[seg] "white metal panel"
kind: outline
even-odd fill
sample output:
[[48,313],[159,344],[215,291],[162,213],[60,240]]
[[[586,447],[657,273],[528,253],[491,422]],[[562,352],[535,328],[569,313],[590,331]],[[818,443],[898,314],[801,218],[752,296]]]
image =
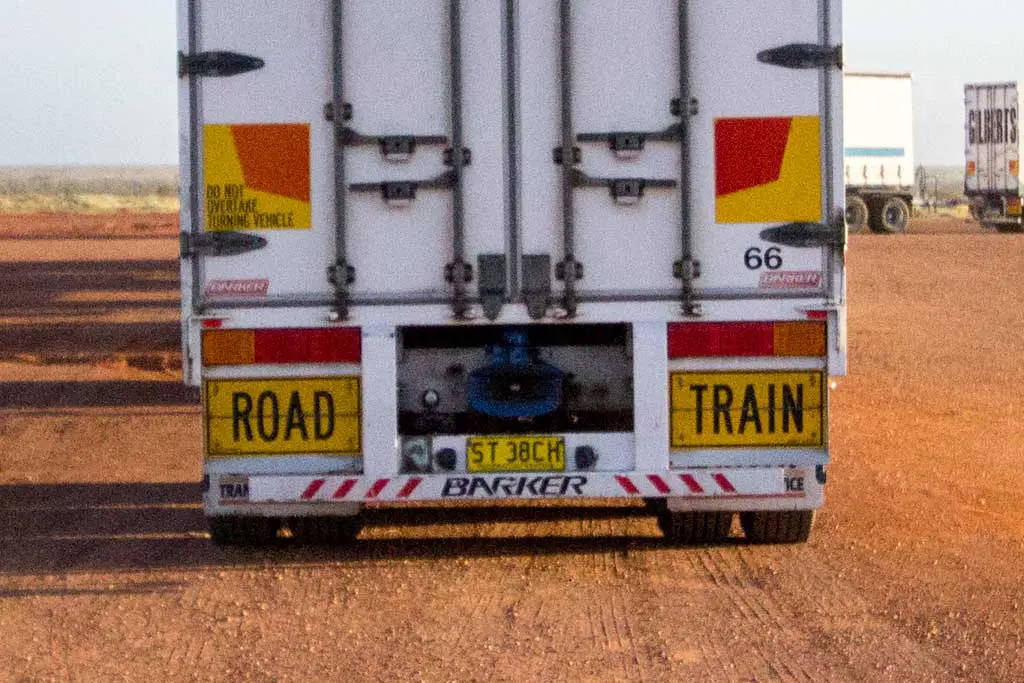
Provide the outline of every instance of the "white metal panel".
[[[350,125],[364,135],[444,135],[451,139],[451,76],[448,3],[443,0],[394,0],[382,3],[345,3],[344,39],[346,96],[355,110]],[[506,240],[503,83],[503,14],[501,2],[462,2],[462,38],[464,145],[472,151],[472,164],[464,170],[468,261],[474,264],[476,253],[504,253]],[[444,266],[452,260],[452,193],[445,190],[421,190],[411,205],[398,207],[386,205],[378,194],[348,196],[349,259],[358,272],[352,291],[355,296],[390,294],[399,298],[410,293],[445,294]],[[374,146],[346,150],[349,182],[428,180],[448,171],[442,160],[445,146],[422,146],[408,163],[387,162]]]
[[965,185],[968,192],[1014,194],[1019,192],[1019,174],[1020,98],[1017,83],[993,83],[989,84],[968,84],[965,88],[965,136],[966,178]]
[[387,326],[368,326],[363,328],[362,347],[363,375],[366,379],[361,384],[364,472],[368,475],[383,475],[398,470],[397,349],[395,331]]
[[914,180],[913,95],[912,77],[908,74],[859,73],[847,73],[844,77],[844,89],[845,177],[847,186],[877,186],[904,187],[912,185]]
[[[671,100],[678,96],[678,3],[674,0],[642,0],[626,3],[604,0],[574,1],[571,24],[574,133],[661,132],[679,120],[671,114]],[[519,8],[519,67],[521,131],[521,213],[524,253],[549,253],[554,264],[564,256],[563,228],[562,167],[553,162],[553,150],[561,145],[561,77],[558,2],[522,2]],[[578,188],[574,191],[576,238],[575,259],[583,264],[586,273],[578,288],[584,292],[638,291],[671,291],[679,288],[671,269],[680,252],[680,189],[651,189],[636,205],[617,205],[606,188]],[[679,180],[680,170],[680,143],[651,141],[635,159],[618,159],[604,142],[580,142],[581,163],[576,167],[594,178],[642,178]]]
[[[330,100],[331,47],[330,34],[330,5],[323,0],[298,0],[285,4],[261,4],[257,12],[248,0],[199,1],[199,51],[227,50],[263,58],[266,66],[256,71],[225,78],[200,78],[201,124],[308,124],[310,128],[310,190],[312,210],[311,229],[261,231],[269,242],[266,248],[240,256],[203,259],[201,268],[204,287],[214,280],[269,280],[269,296],[330,291],[325,274],[332,255],[332,128],[323,115],[324,104]],[[204,197],[199,215],[206,210]]]
[[[727,14],[720,3],[691,2],[692,89],[700,110],[692,122],[692,217],[695,255],[701,264],[701,276],[694,282],[699,290],[747,290],[752,295],[777,290],[771,285],[769,267],[748,267],[746,256],[751,249],[759,249],[762,259],[766,250],[775,246],[760,239],[760,231],[788,220],[765,220],[719,223],[716,207],[716,174],[721,172],[716,161],[715,124],[722,119],[810,117],[819,119],[821,136],[825,136],[823,77],[821,69],[789,69],[758,62],[757,55],[761,51],[795,43],[822,45],[824,40],[823,10],[828,7],[833,17],[839,16],[839,3],[831,0],[749,0],[742,3],[729,3]],[[819,277],[823,288],[830,274],[824,249],[780,247],[778,254],[781,260],[780,272],[802,273],[811,278]],[[818,173],[822,181],[822,206],[814,222],[825,222],[835,207],[826,207],[829,160],[823,159]],[[841,126],[832,128],[832,149],[841,148]],[[762,152],[755,145],[748,150],[752,159]],[[841,42],[838,34],[832,35],[832,45]]]
[[[678,96],[679,78],[677,0],[642,0],[625,3],[614,0],[590,0],[573,3],[573,99],[574,127],[577,133],[657,132],[679,122],[671,110],[672,99]],[[681,189],[649,189],[638,204],[617,205],[606,188],[579,188],[575,193],[577,240],[576,258],[586,266],[581,291],[635,290],[648,291],[678,289],[679,283],[673,276],[673,262],[679,258]],[[680,180],[680,142],[647,141],[643,153],[633,159],[617,157],[605,143],[580,143],[582,162],[577,167],[589,176],[604,178],[631,177]]]
[[[201,39],[197,51],[228,50],[261,58],[267,64],[259,70],[227,78],[200,78],[201,132],[209,124],[301,124],[309,126],[311,227],[298,229],[250,230],[269,240],[266,248],[237,257],[205,258],[202,264],[203,291],[213,281],[268,281],[265,299],[328,299],[334,290],[327,279],[327,267],[335,261],[334,124],[324,118],[324,105],[332,100],[333,56],[330,0],[308,0],[255,6],[248,0],[198,1]],[[344,99],[353,108],[349,128],[365,136],[411,135],[452,136],[452,124],[449,4],[443,0],[395,0],[375,3],[344,3],[342,40]],[[346,230],[350,265],[357,269],[351,295],[382,298],[443,297],[448,290],[443,267],[452,260],[452,192],[445,189],[422,189],[408,206],[387,205],[379,193],[346,193]],[[475,263],[477,253],[504,253],[506,246],[506,213],[503,4],[493,1],[462,3],[462,36],[464,145],[472,151],[472,164],[464,170],[467,263]],[[346,184],[432,180],[450,170],[442,161],[447,144],[421,145],[407,162],[386,160],[376,145],[345,146]]]
[[[822,44],[824,4],[811,0],[763,0],[730,5],[727,13],[715,3],[689,3],[691,78],[699,112],[693,119],[690,197],[697,254],[702,266],[698,290],[762,290],[764,270],[747,268],[744,256],[750,247],[771,248],[756,235],[773,221],[720,225],[716,219],[715,121],[721,118],[822,116],[822,78],[820,69],[792,70],[758,63],[759,51],[795,42]],[[672,0],[646,0],[630,3],[574,2],[572,22],[573,132],[660,131],[673,122],[668,105],[679,95],[679,3]],[[635,206],[616,206],[600,188],[575,190],[576,257],[585,266],[581,292],[672,292],[680,287],[671,270],[681,254],[680,191],[653,190]],[[552,253],[554,262],[563,256],[561,168],[552,163],[552,148],[561,146],[558,4],[533,2],[520,6],[520,81],[522,85],[522,220],[526,252]],[[594,177],[638,177],[679,179],[679,144],[653,143],[635,160],[625,162],[597,143],[582,144],[581,170]],[[824,287],[829,275],[823,250],[782,248],[783,271],[817,274],[816,286]],[[819,221],[837,205],[817,212]],[[816,177],[832,180],[819,166]],[[838,2],[826,4],[838,16]],[[833,128],[837,148],[841,126]]]
[[668,342],[667,325],[663,323],[639,323],[633,325],[634,363],[634,428],[636,436],[635,470],[657,469],[667,460],[671,425],[669,407],[669,373],[664,359],[668,358]]

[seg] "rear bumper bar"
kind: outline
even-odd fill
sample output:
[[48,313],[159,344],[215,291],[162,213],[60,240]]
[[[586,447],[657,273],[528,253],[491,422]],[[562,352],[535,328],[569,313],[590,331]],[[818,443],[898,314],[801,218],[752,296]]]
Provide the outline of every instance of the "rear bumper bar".
[[466,501],[622,499],[667,498],[674,509],[710,509],[737,510],[760,509],[812,509],[822,506],[824,468],[804,467],[793,468],[767,467],[763,468],[696,468],[649,473],[584,472],[546,473],[471,474],[457,473],[370,477],[354,475],[210,475],[206,492],[207,511],[212,514],[310,515],[321,514],[352,514],[353,506],[369,503],[384,503]]

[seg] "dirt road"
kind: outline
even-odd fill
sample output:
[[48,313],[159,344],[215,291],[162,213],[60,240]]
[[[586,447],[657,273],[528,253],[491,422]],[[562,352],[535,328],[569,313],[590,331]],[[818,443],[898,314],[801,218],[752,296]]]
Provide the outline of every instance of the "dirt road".
[[833,391],[833,457],[825,507],[807,546],[665,548],[653,521],[621,507],[562,522],[545,507],[487,522],[479,510],[442,514],[376,512],[356,547],[344,549],[223,550],[208,542],[198,502],[200,420],[196,394],[177,382],[176,265],[172,225],[135,230],[127,217],[124,230],[165,239],[140,247],[96,239],[27,248],[0,241],[0,681],[614,681],[942,681],[1015,682],[1024,680],[1024,502],[1024,399],[1023,237],[983,234],[972,224],[940,219],[913,225],[911,234],[897,237],[853,236],[850,247],[850,372]]

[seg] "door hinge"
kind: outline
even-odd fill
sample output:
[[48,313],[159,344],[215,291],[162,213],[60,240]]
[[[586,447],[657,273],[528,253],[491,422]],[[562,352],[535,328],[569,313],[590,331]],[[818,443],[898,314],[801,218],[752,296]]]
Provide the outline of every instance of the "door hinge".
[[759,237],[765,241],[786,246],[800,248],[833,247],[844,247],[846,240],[846,233],[844,224],[839,222],[828,225],[820,223],[804,222],[793,222],[766,229],[760,232]]
[[265,61],[260,58],[227,51],[211,51],[188,55],[182,52],[178,52],[178,71],[179,77],[191,76],[216,77],[228,77],[260,69],[265,65]]
[[808,43],[793,43],[786,45],[762,51],[757,56],[758,62],[791,69],[837,68],[842,70],[843,64],[843,45],[830,46]]
[[267,245],[267,240],[263,237],[247,233],[235,232],[208,232],[196,235],[182,231],[180,238],[180,249],[182,259],[194,256],[233,256],[261,249]]

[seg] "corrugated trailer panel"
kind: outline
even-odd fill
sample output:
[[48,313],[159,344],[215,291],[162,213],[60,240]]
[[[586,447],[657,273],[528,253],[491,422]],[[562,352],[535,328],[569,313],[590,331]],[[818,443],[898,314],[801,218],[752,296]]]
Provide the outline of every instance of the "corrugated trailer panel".
[[966,155],[965,188],[968,193],[1018,194],[1020,189],[1019,172],[1019,128],[1020,94],[1017,83],[969,84],[965,86],[965,151]]

